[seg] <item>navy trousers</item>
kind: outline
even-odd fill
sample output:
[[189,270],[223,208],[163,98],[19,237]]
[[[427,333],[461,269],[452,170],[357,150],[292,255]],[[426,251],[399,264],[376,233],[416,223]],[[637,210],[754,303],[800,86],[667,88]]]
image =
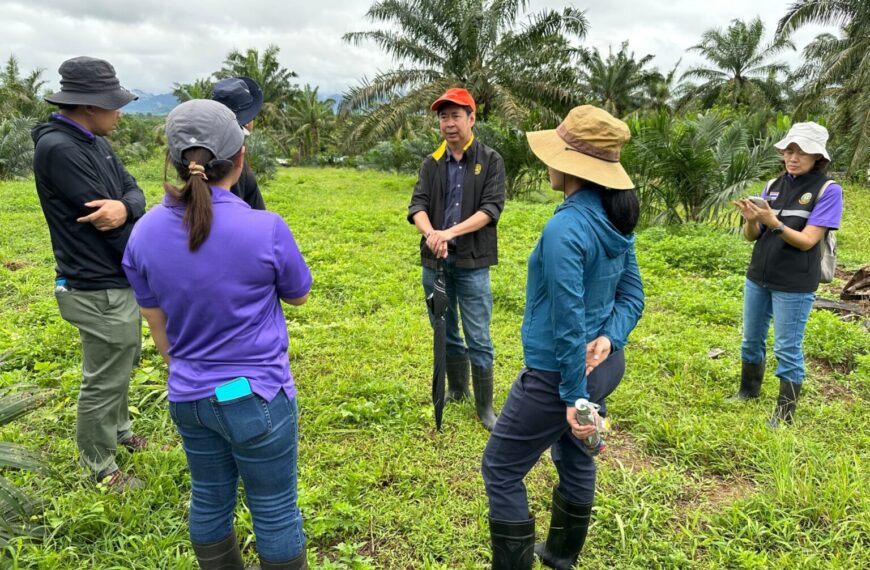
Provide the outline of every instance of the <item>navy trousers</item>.
[[[571,432],[566,420],[566,405],[559,397],[560,373],[524,368],[519,374],[500,413],[483,455],[482,472],[488,498],[491,518],[502,521],[526,521],[530,517],[524,478],[545,451],[549,448],[559,476],[559,492],[572,503],[587,504],[593,502],[596,468],[594,460],[581,450],[582,444]],[[587,383],[590,400],[602,406],[598,413],[606,415],[605,398],[613,392],[623,377],[625,369],[624,352],[620,350],[613,353],[588,376]]]

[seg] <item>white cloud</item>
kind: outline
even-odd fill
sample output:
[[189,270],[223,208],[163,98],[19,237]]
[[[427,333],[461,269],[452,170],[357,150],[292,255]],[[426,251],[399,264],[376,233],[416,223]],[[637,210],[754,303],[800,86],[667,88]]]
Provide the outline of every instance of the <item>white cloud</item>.
[[[124,86],[156,93],[169,91],[174,82],[189,82],[217,70],[227,53],[234,48],[280,46],[280,63],[297,73],[299,84],[319,85],[322,94],[339,93],[362,78],[392,67],[392,60],[371,43],[353,47],[341,39],[344,33],[378,28],[363,18],[372,0],[319,0],[315,2],[260,0],[242,2],[226,0],[201,0],[197,2],[142,0],[133,3],[115,0],[0,0],[0,37],[4,38],[0,59],[15,54],[25,72],[42,67],[50,88],[57,88],[57,68],[63,60],[80,54],[102,57],[113,63]],[[575,7],[586,10],[591,29],[585,43],[605,51],[627,39],[636,55],[656,54],[654,64],[666,71],[682,57],[684,65],[699,61],[697,56],[685,53],[706,28],[726,26],[731,19],[760,16],[771,33],[790,2],[785,0],[732,0],[713,3],[690,0],[610,0],[606,2],[574,2]],[[532,0],[530,13],[546,8],[559,9],[570,3]],[[822,30],[815,28],[801,31],[795,39],[799,48]],[[793,66],[800,59],[797,53],[784,56]]]

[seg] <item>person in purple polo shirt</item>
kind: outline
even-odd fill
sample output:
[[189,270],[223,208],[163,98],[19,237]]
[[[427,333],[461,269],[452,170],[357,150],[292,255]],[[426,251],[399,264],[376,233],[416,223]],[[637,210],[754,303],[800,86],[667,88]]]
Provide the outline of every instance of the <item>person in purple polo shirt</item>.
[[297,498],[297,418],[296,391],[288,360],[288,336],[281,301],[294,305],[305,303],[312,283],[311,274],[284,220],[275,213],[254,210],[228,190],[240,177],[244,162],[244,132],[230,109],[212,100],[189,100],[169,113],[165,127],[170,159],[184,185],[181,189],[165,182],[166,198],[141,219],[128,243],[122,263],[157,346],[169,366],[169,412],[182,439],[191,474],[190,536],[201,569],[244,569],[232,523],[239,476],[244,484],[263,570],[306,568],[305,541]]
[[805,329],[821,278],[821,250],[826,233],[839,229],[844,206],[842,188],[825,173],[831,160],[826,147],[829,132],[815,121],[793,124],[786,137],[773,145],[782,152],[784,171],[779,177],[769,182],[762,195],[763,201],[759,207],[747,198],[734,202],[744,219],[743,234],[746,239],[755,243],[745,282],[744,301],[744,327],[741,355],[742,362],[740,388],[732,400],[758,399],[765,369],[767,336],[771,318],[774,325],[774,351],[777,361],[776,375],[779,380],[779,393],[774,411],[767,424],[772,428],[792,423],[805,374],[802,344]]

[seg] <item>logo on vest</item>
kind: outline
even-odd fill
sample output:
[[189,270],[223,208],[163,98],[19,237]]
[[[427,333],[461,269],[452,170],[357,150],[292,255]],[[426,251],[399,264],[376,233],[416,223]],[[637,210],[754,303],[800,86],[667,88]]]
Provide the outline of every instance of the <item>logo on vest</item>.
[[474,165],[476,166],[475,167],[474,171],[475,175],[479,175],[481,173],[482,169],[482,165],[478,163]]
[[800,197],[799,202],[801,205],[805,205],[809,203],[810,202],[812,198],[812,194],[808,192],[806,193],[805,193]]

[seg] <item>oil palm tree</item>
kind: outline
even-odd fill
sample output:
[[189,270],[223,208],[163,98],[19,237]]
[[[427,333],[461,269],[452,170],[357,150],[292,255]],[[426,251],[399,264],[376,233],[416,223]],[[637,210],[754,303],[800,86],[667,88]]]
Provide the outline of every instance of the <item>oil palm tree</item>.
[[700,85],[695,86],[694,95],[701,98],[704,108],[709,107],[718,102],[734,107],[764,104],[775,106],[778,102],[776,78],[788,72],[788,66],[781,62],[771,60],[785,49],[796,49],[786,33],[779,35],[769,44],[763,44],[764,26],[758,17],[748,23],[738,19],[733,20],[725,30],[713,29],[704,32],[700,43],[688,49],[700,53],[707,61],[709,65],[690,67],[681,77],[685,80],[696,79],[702,81]]
[[645,68],[655,56],[649,54],[636,60],[633,53],[628,51],[628,41],[621,43],[619,51],[614,54],[612,48],[604,59],[597,48],[582,53],[580,57],[580,69],[579,73],[581,88],[587,101],[603,108],[615,116],[621,117],[635,110],[656,104],[653,98],[655,86],[666,79],[656,70]]
[[[39,528],[32,523],[31,518],[37,511],[37,503],[25,494],[6,478],[0,475],[0,546],[3,546],[16,536],[33,536],[39,532]],[[45,400],[46,392],[28,388],[22,389],[6,387],[0,389],[0,427],[32,410]],[[49,470],[39,455],[16,444],[3,442],[0,445],[0,469],[23,469],[49,475]],[[0,364],[2,364],[2,355],[0,355]]]
[[296,73],[283,67],[278,60],[280,48],[275,45],[269,45],[262,53],[254,48],[247,49],[244,53],[234,49],[226,57],[221,69],[213,74],[216,80],[232,77],[246,76],[255,80],[263,91],[264,104],[257,121],[264,127],[278,127],[282,119],[281,115],[288,105],[292,103],[298,92],[298,87],[290,81],[298,75]]
[[10,55],[0,75],[0,118],[23,117],[46,117],[51,107],[41,99],[41,91],[47,83],[42,77],[43,69],[37,69],[25,76],[21,75],[20,68],[16,56]]
[[296,142],[298,151],[298,158],[300,162],[310,158],[320,152],[323,137],[328,134],[335,118],[334,107],[336,102],[332,99],[320,100],[318,96],[318,87],[312,89],[307,83],[293,103],[287,107],[287,119],[289,123],[289,131]]
[[209,78],[204,79],[200,78],[189,84],[177,83],[173,84],[173,95],[177,98],[180,103],[194,99],[207,99],[211,97],[213,87],[213,83]]
[[778,25],[777,34],[785,36],[807,24],[836,25],[840,27],[840,35],[822,34],[804,48],[804,64],[799,74],[808,79],[800,92],[796,116],[805,115],[807,111],[825,101],[833,101],[834,107],[830,125],[840,143],[839,147],[847,156],[846,163],[850,174],[857,174],[865,168],[870,160],[870,3],[865,0],[801,0],[792,4]]
[[519,14],[527,9],[529,0],[382,0],[371,5],[366,17],[373,22],[385,24],[385,29],[349,33],[344,36],[345,41],[358,45],[365,41],[373,41],[394,58],[399,67],[381,73],[346,92],[341,103],[342,113],[363,109],[367,115],[350,134],[350,143],[365,144],[388,137],[396,131],[408,115],[421,112],[448,87],[460,85],[470,89],[477,103],[479,119],[486,120],[490,114],[495,114],[516,125],[532,112],[551,124],[574,102],[575,72],[570,64],[574,51],[567,37],[583,38],[587,29],[587,22],[582,11],[569,7],[562,11],[548,10],[533,15],[522,26],[518,25]]
[[643,215],[645,223],[680,223],[727,219],[731,211],[730,201],[743,194],[748,186],[762,179],[776,169],[781,160],[769,137],[758,140],[743,121],[730,119],[715,111],[711,111],[693,116],[676,117],[664,110],[651,117],[634,118],[629,121],[632,132],[632,143],[626,147],[625,160],[627,169],[633,173],[644,208]]

